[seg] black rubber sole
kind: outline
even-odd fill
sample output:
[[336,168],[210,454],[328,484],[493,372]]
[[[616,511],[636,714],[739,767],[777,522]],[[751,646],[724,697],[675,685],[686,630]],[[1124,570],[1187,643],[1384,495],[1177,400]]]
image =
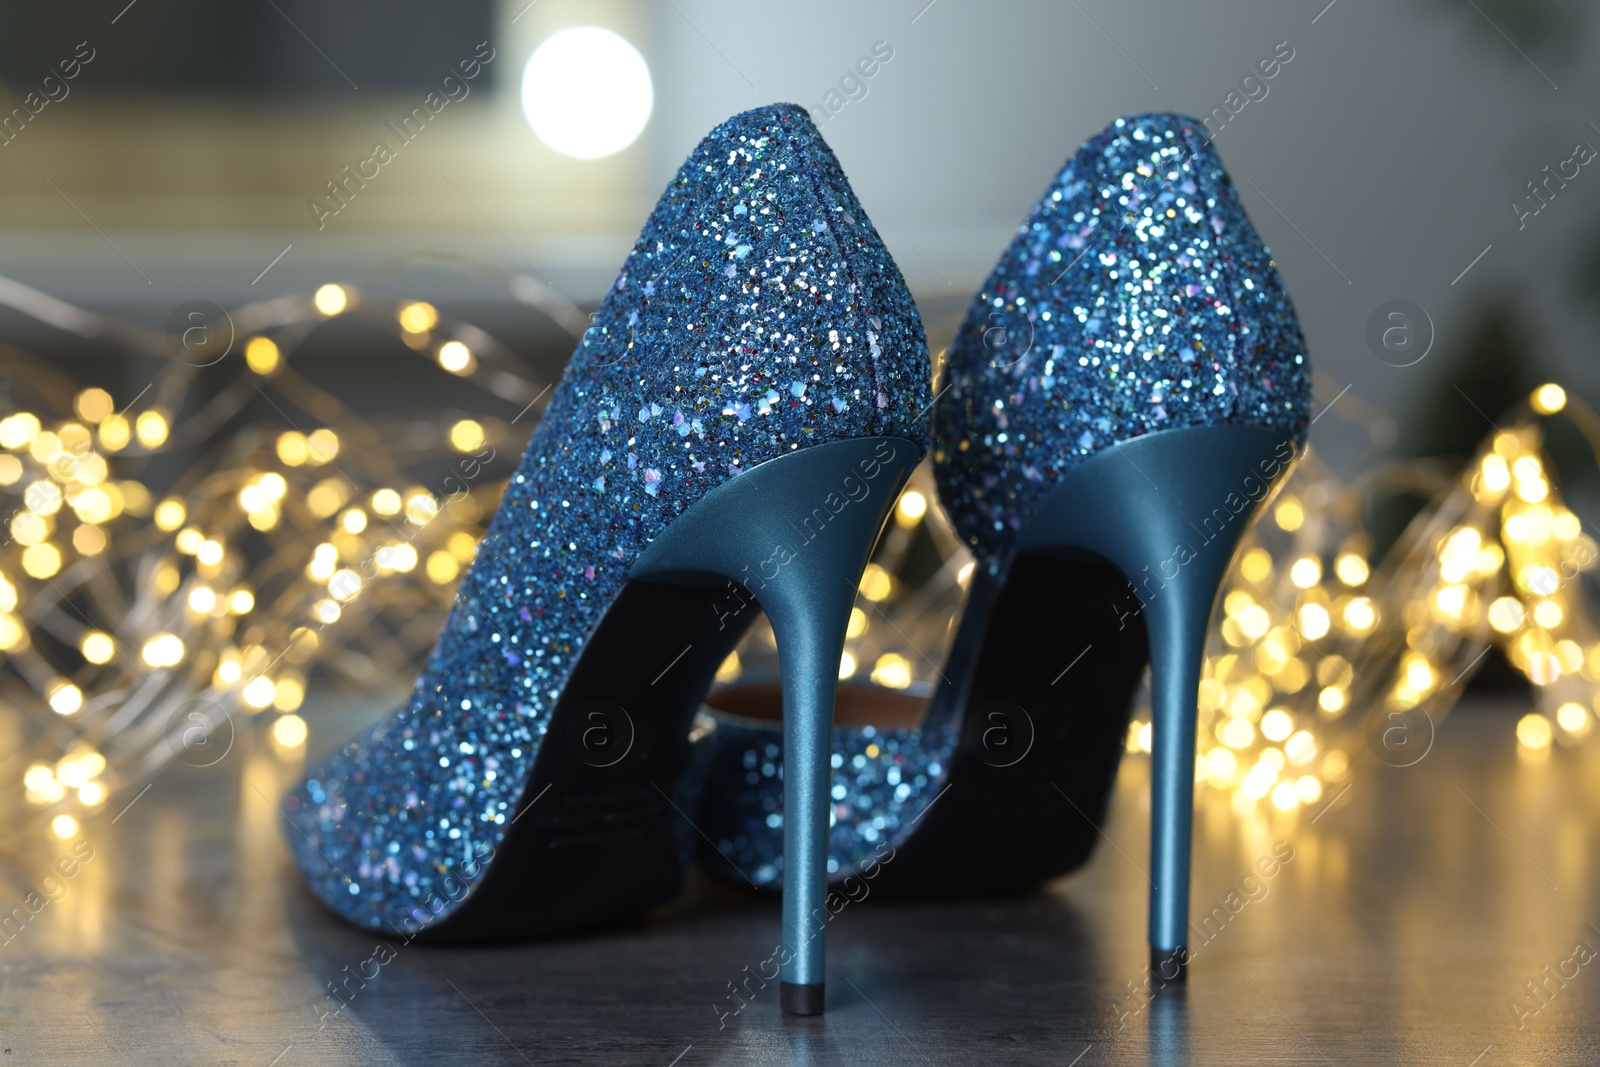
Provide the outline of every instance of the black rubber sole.
[[804,1016],[820,1015],[824,1013],[825,984],[795,984],[783,982],[780,987],[780,1008],[786,1013]]
[[[948,787],[873,881],[874,895],[927,898],[1012,893],[1066,874],[1084,864],[1095,848],[1124,746],[1133,703],[1148,657],[1144,626],[1136,614],[1117,626],[1128,597],[1128,581],[1112,565],[1091,557],[1063,558],[1018,556],[998,591],[974,589],[973,604],[992,598],[990,610],[963,619],[963,628],[976,627],[980,641],[966,687],[963,731],[949,771]],[[934,700],[963,699],[951,683],[942,685]]]
[[1166,983],[1183,983],[1187,981],[1188,967],[1188,947],[1181,945],[1173,949],[1164,949],[1150,948],[1150,969],[1152,974]]

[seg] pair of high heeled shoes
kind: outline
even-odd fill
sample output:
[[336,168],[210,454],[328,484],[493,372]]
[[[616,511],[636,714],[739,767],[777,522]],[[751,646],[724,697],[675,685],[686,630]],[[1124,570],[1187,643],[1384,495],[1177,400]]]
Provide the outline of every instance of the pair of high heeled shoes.
[[[1084,144],[1052,182],[974,300],[935,391],[924,331],[905,283],[805,110],[779,104],[738,115],[714,129],[685,162],[651,215],[535,431],[408,705],[313,770],[287,801],[292,849],[312,889],[338,915],[361,926],[437,941],[480,941],[552,934],[633,916],[674,896],[699,838],[713,864],[783,893],[782,1007],[794,1013],[822,1011],[827,884],[875,861],[876,887],[904,894],[978,893],[1036,884],[1083,862],[1103,816],[1136,685],[1150,664],[1154,724],[1150,946],[1163,977],[1181,975],[1185,956],[1197,685],[1212,602],[1242,531],[1298,458],[1306,432],[1310,366],[1286,291],[1198,122],[1161,113],[1120,119]],[[920,728],[886,732],[833,723],[838,668],[861,574],[902,484],[931,446],[940,500],[977,559],[969,596],[939,687]],[[697,742],[690,729],[718,666],[760,612],[770,621],[781,661],[782,729],[732,718]],[[1023,757],[995,760],[986,734],[997,714],[1030,735]]]

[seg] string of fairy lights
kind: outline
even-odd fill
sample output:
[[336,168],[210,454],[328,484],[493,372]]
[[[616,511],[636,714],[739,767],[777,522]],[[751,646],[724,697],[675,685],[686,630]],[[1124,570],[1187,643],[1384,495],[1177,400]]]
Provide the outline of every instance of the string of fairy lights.
[[[293,369],[290,361],[318,322],[349,315],[395,334],[418,358],[524,408],[530,428],[549,389],[487,333],[419,301],[385,302],[333,283],[310,295],[246,305],[226,313],[230,328],[244,334],[221,360],[174,358],[157,334],[70,308],[10,282],[2,299],[13,308],[79,334],[163,358],[163,367],[137,398],[60,381],[39,358],[14,358],[5,379],[15,410],[0,420],[0,498],[6,506],[5,543],[0,549],[0,730],[9,731],[23,801],[41,813],[56,836],[68,837],[118,789],[142,784],[173,759],[203,767],[224,758],[240,731],[260,723],[276,749],[290,758],[302,751],[311,727],[300,713],[313,672],[381,693],[412,673],[434,637],[520,450],[521,430],[494,418],[453,417],[380,425],[365,419]],[[508,289],[574,335],[588,324],[584,314],[532,279],[513,275]],[[186,474],[159,490],[143,473],[153,458],[177,450],[204,457]],[[178,415],[188,391],[198,383],[214,390],[200,411]],[[265,398],[272,423],[232,419],[257,396]]]
[[[414,675],[434,638],[550,387],[491,335],[420,300],[387,301],[344,284],[229,310],[238,339],[219,360],[174,359],[162,335],[69,306],[7,280],[0,302],[87,340],[110,342],[165,361],[148,388],[134,397],[67,381],[36,357],[11,351],[1,378],[15,411],[0,419],[0,502],[6,509],[0,559],[0,731],[12,741],[0,784],[59,837],[70,837],[118,791],[140,787],[172,760],[204,766],[224,758],[240,731],[259,731],[284,759],[299,759],[317,723],[313,685],[385,692]],[[1600,636],[1582,591],[1600,550],[1556,491],[1538,419],[1566,414],[1600,451],[1600,417],[1552,383],[1539,388],[1459,473],[1424,464],[1389,466],[1349,485],[1308,456],[1247,538],[1221,595],[1201,684],[1197,779],[1244,811],[1263,805],[1286,814],[1320,802],[1367,760],[1403,767],[1425,753],[1432,731],[1493,644],[1533,685],[1537,705],[1517,725],[1519,748],[1532,757],[1591,736],[1600,705]],[[930,470],[914,473],[860,588],[839,676],[904,690],[936,676],[973,563],[937,507]],[[293,359],[317,324],[342,316],[397,337],[419,362],[527,408],[510,422],[464,413],[378,424],[295,371]],[[1370,499],[1398,487],[1431,499],[1394,547],[1377,561],[1363,519]],[[508,291],[576,339],[589,322],[577,307],[528,276],[501,274]],[[726,685],[772,654],[770,629],[759,625],[717,673]],[[188,472],[162,485],[150,461],[171,452],[205,457]],[[937,563],[929,577],[905,581],[914,547],[931,543]],[[1135,716],[1127,749],[1149,751],[1148,715]],[[184,408],[197,383],[207,386],[199,411]],[[243,417],[256,397],[265,398],[266,418]]]
[[[1439,719],[1449,710],[1492,644],[1532,685],[1537,704],[1516,727],[1520,748],[1532,756],[1589,736],[1600,707],[1600,641],[1584,601],[1581,576],[1596,565],[1596,541],[1558,497],[1536,419],[1570,409],[1564,389],[1547,383],[1514,415],[1509,429],[1494,431],[1462,473],[1440,482],[1431,500],[1380,562],[1369,562],[1371,539],[1360,521],[1374,485],[1341,486],[1313,458],[1302,466],[1249,537],[1224,590],[1199,693],[1202,722],[1196,777],[1229,794],[1240,810],[1264,802],[1284,812],[1318,802],[1329,788],[1347,781],[1360,761],[1406,767],[1425,757]],[[1140,721],[1129,738],[1130,749],[1149,751],[1149,723]],[[1593,423],[1593,413],[1571,402],[1573,418]]]

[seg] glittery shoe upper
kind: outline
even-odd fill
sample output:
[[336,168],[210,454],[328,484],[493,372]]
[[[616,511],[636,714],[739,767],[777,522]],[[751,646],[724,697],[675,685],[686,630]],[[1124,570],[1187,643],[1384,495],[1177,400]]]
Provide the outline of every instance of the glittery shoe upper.
[[992,563],[1007,555],[1017,533],[1061,473],[1113,444],[1154,431],[1223,423],[1261,425],[1304,439],[1309,398],[1309,363],[1292,305],[1269,254],[1246,216],[1231,181],[1196,121],[1168,113],[1121,118],[1082,145],[1032,210],[973,302],[948,357],[935,414],[935,467],[942,504],[975,553]]
[[[870,869],[871,863],[902,842],[921,815],[939,797],[957,740],[957,723],[944,722],[914,729],[902,727],[835,726],[831,739],[830,821],[827,869],[830,882]],[[767,889],[783,885],[783,780],[782,732],[776,723],[715,714],[716,728],[709,741],[714,750],[705,784],[705,807],[699,823],[710,846],[701,845],[701,859],[729,880]]]
[[685,162],[655,208],[571,362],[529,444],[408,705],[313,771],[287,801],[290,844],[313,889],[339,914],[368,927],[431,922],[453,910],[482,876],[513,815],[568,674],[645,544],[712,487],[759,463],[800,447],[859,436],[890,435],[925,442],[918,418],[931,400],[928,357],[921,324],[901,277],[803,108],[777,105],[737,115],[712,131]]

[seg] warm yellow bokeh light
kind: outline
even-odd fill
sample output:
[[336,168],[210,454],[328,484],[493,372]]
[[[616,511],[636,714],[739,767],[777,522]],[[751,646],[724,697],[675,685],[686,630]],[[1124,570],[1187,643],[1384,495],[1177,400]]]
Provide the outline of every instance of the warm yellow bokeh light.
[[1536,750],[1547,748],[1553,739],[1553,732],[1548,718],[1536,713],[1525,714],[1519,721],[1516,730],[1519,745],[1529,749]]
[[323,285],[316,290],[313,299],[313,303],[317,311],[326,316],[334,316],[345,310],[349,303],[349,296],[345,289],[338,285],[329,283]]
[[1335,572],[1340,581],[1348,586],[1355,587],[1363,585],[1367,580],[1370,574],[1369,566],[1366,560],[1360,556],[1353,553],[1343,553],[1337,557],[1335,564]]
[[1562,609],[1554,601],[1544,600],[1535,605],[1533,612],[1533,619],[1536,624],[1547,629],[1552,629],[1560,625],[1563,617]]
[[375,562],[381,570],[389,572],[408,572],[414,569],[418,561],[418,555],[414,547],[405,543],[382,546],[374,555]]
[[290,713],[280,716],[273,724],[272,733],[273,739],[278,745],[288,748],[296,748],[304,744],[308,735],[307,723],[299,715]]
[[460,570],[460,562],[451,554],[444,551],[435,551],[429,555],[426,564],[426,571],[428,578],[438,584],[447,584],[455,580]]
[[927,510],[927,499],[922,493],[916,490],[906,490],[901,496],[897,506],[896,515],[897,521],[900,525],[909,527],[917,524],[923,517]]
[[91,776],[87,766],[75,758],[68,756],[59,761],[55,773],[56,779],[68,788],[76,789],[85,784]]
[[48,765],[41,763],[33,763],[26,771],[23,777],[25,788],[30,792],[38,793],[44,791],[50,783],[55,781],[52,769]]
[[461,452],[467,453],[474,452],[485,443],[484,427],[478,422],[471,419],[457,421],[450,429],[449,436],[452,447]]
[[1230,718],[1221,728],[1220,738],[1225,745],[1235,749],[1242,749],[1247,747],[1253,742],[1255,735],[1255,728],[1249,720],[1244,718]]
[[64,498],[60,487],[53,482],[46,480],[40,480],[29,485],[23,493],[24,503],[28,510],[38,515],[47,516],[56,514],[60,510]]
[[471,533],[464,530],[458,530],[450,535],[447,541],[447,548],[456,558],[464,563],[470,563],[475,557],[478,545],[478,539]]
[[266,376],[276,371],[280,365],[281,355],[277,345],[268,337],[258,336],[250,339],[245,346],[245,359],[250,370],[259,375]]
[[425,302],[413,302],[402,306],[397,313],[397,320],[402,329],[412,333],[422,333],[433,329],[438,321],[437,311],[432,305]]
[[186,651],[183,641],[176,635],[169,633],[159,633],[147,640],[142,647],[141,656],[145,663],[152,667],[160,668],[177,666],[183,659]]
[[109,662],[115,654],[115,643],[109,635],[99,631],[89,631],[80,640],[80,650],[84,658],[92,664],[100,665]]
[[1575,735],[1580,735],[1588,731],[1590,723],[1588,710],[1580,704],[1573,702],[1569,702],[1560,706],[1557,712],[1557,722],[1563,730]]
[[852,607],[847,625],[846,638],[853,638],[858,637],[866,631],[869,621],[865,612],[860,607]]
[[289,466],[299,466],[305,464],[310,454],[305,436],[295,431],[285,431],[279,435],[276,444],[276,451],[280,461]]
[[48,519],[32,511],[24,510],[14,514],[9,525],[12,537],[17,543],[26,546],[36,545],[46,540],[53,531],[53,523]]
[[83,707],[83,693],[79,687],[63,679],[57,679],[49,688],[47,700],[52,710],[61,716],[71,716]]
[[1237,760],[1233,752],[1227,748],[1219,747],[1211,750],[1205,757],[1207,775],[1210,780],[1219,786],[1225,787],[1231,784],[1237,770]]
[[34,437],[29,446],[29,454],[40,463],[49,464],[61,456],[64,450],[62,442],[58,435],[49,431],[43,431]]
[[437,357],[440,366],[453,373],[460,374],[469,373],[475,364],[473,355],[468,347],[461,342],[452,340],[440,346]]
[[73,531],[72,540],[73,547],[83,556],[92,557],[101,553],[106,546],[106,536],[99,526],[82,525]]
[[103,389],[96,387],[90,387],[79,392],[74,401],[74,407],[78,415],[88,422],[97,424],[114,413],[115,406],[111,395]]
[[1298,588],[1307,589],[1315,585],[1321,580],[1322,570],[1320,561],[1308,556],[1297,559],[1290,569],[1290,577],[1293,584]]
[[27,644],[29,640],[27,632],[16,617],[12,614],[0,612],[0,651],[14,652]]
[[22,412],[0,419],[0,447],[15,450],[28,446],[39,433],[42,427],[38,418],[30,413]]
[[311,432],[306,438],[307,454],[307,462],[312,465],[322,465],[330,462],[337,457],[341,445],[337,436],[331,429],[321,428]]
[[1347,626],[1359,632],[1367,631],[1375,625],[1377,620],[1377,611],[1372,601],[1365,597],[1354,597],[1346,606],[1344,612],[1344,620]]
[[346,568],[337,571],[331,576],[328,582],[329,593],[337,600],[341,602],[347,602],[355,598],[359,593],[362,587],[362,581],[359,575],[353,570]]
[[159,529],[170,532],[176,530],[182,526],[187,516],[185,505],[179,500],[169,498],[161,502],[156,508],[154,512],[153,520]]
[[371,501],[372,510],[381,516],[396,516],[400,511],[402,506],[402,499],[399,493],[392,489],[384,488],[376,491],[372,494]]
[[140,444],[148,448],[157,448],[166,441],[169,431],[169,424],[165,414],[152,410],[141,413],[135,421],[135,434]]
[[297,710],[303,702],[305,694],[304,682],[294,676],[285,676],[276,680],[273,707],[280,712],[292,712]]
[[1271,626],[1271,618],[1265,608],[1255,604],[1250,604],[1237,613],[1237,622],[1244,635],[1252,640],[1258,640],[1266,634]]
[[1256,583],[1264,581],[1271,575],[1272,561],[1270,554],[1264,549],[1257,547],[1248,550],[1240,560],[1239,569],[1242,576],[1249,582]]
[[1542,414],[1553,414],[1560,411],[1565,407],[1567,400],[1566,392],[1560,385],[1553,383],[1546,383],[1533,391],[1530,400],[1534,410]]
[[108,451],[116,452],[126,447],[132,438],[132,427],[126,418],[120,415],[114,415],[100,422],[97,433],[101,446]]
[[910,662],[897,653],[885,653],[878,658],[870,675],[872,681],[883,686],[900,689],[909,686],[912,679]]
[[1289,763],[1298,766],[1302,766],[1310,762],[1316,756],[1317,746],[1314,736],[1308,730],[1300,730],[1292,734],[1285,743],[1285,753]]
[[52,577],[60,571],[62,560],[60,552],[53,544],[41,543],[27,547],[22,555],[22,568],[29,576],[40,579],[46,579]]
[[1518,599],[1511,597],[1500,597],[1492,603],[1488,611],[1488,618],[1491,626],[1497,631],[1503,633],[1510,633],[1522,625],[1525,615],[1523,605]]
[[241,698],[249,710],[258,711],[264,709],[272,704],[276,694],[276,684],[265,675],[258,675],[247,683],[241,692]]
[[886,569],[875,563],[869,563],[863,573],[860,584],[860,593],[870,601],[878,602],[886,599],[892,591],[892,580]]
[[1330,631],[1331,621],[1327,609],[1319,604],[1312,603],[1302,605],[1297,612],[1298,631],[1308,640],[1315,641],[1326,635]]
[[317,483],[307,495],[306,501],[307,507],[318,518],[328,518],[340,509],[348,499],[347,484],[337,478],[327,478]]

